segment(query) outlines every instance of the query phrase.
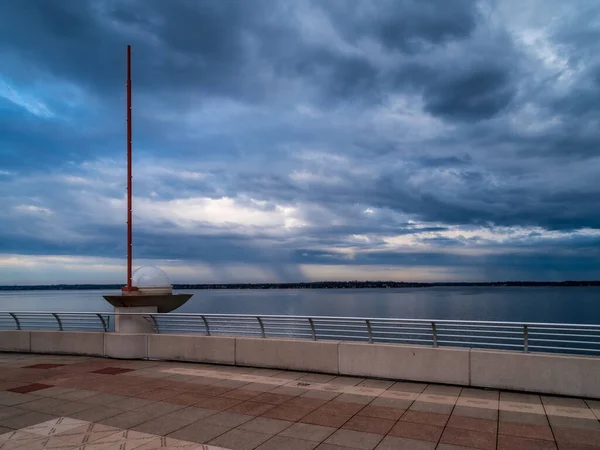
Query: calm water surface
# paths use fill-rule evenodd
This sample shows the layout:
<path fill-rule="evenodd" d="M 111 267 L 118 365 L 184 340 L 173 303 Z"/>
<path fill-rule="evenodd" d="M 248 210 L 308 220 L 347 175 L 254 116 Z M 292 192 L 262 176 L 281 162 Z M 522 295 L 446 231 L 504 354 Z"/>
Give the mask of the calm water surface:
<path fill-rule="evenodd" d="M 435 287 L 431 288 L 399 289 L 263 290 L 187 290 L 195 296 L 177 312 L 227 313 L 252 314 L 321 315 L 366 317 L 516 321 L 578 323 L 600 324 L 600 287 Z M 1 291 L 0 296 L 0 311 L 112 311 L 111 306 L 103 300 L 102 295 L 117 291 Z"/>

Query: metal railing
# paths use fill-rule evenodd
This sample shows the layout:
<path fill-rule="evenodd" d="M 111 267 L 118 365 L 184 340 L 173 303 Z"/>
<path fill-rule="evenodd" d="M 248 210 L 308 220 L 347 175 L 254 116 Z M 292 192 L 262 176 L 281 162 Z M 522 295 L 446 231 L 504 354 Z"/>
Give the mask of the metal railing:
<path fill-rule="evenodd" d="M 372 343 L 397 343 L 438 347 L 445 346 L 515 350 L 529 352 L 552 352 L 590 354 L 600 354 L 600 325 L 446 320 L 339 317 L 313 316 L 204 314 L 182 313 L 154 314 L 144 313 L 119 313 L 123 316 L 135 316 L 150 323 L 155 333 L 244 336 L 266 338 L 294 338 L 299 339 L 352 341 Z M 0 329 L 35 330 L 46 330 L 113 331 L 116 313 L 110 312 L 0 312 Z"/>

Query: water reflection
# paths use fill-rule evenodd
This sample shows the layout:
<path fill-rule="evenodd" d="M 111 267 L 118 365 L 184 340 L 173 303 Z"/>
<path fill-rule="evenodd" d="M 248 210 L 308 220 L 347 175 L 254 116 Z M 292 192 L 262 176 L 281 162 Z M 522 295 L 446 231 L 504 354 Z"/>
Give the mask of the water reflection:
<path fill-rule="evenodd" d="M 178 311 L 228 314 L 319 315 L 364 317 L 479 320 L 518 321 L 539 322 L 600 323 L 600 287 L 471 287 L 459 288 L 437 287 L 433 288 L 404 289 L 294 290 L 209 290 L 186 291 L 195 293 L 193 298 Z M 0 311 L 88 311 L 105 312 L 112 311 L 111 306 L 102 299 L 102 294 L 119 293 L 115 291 L 0 291 Z"/>

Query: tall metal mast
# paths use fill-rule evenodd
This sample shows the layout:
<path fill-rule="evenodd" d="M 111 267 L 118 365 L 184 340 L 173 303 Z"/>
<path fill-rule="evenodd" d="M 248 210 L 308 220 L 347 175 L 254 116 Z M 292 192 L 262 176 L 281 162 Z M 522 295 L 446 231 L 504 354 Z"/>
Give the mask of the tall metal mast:
<path fill-rule="evenodd" d="M 127 292 L 131 292 L 132 290 L 132 106 L 131 83 L 131 46 L 127 44 L 127 288 Z"/>

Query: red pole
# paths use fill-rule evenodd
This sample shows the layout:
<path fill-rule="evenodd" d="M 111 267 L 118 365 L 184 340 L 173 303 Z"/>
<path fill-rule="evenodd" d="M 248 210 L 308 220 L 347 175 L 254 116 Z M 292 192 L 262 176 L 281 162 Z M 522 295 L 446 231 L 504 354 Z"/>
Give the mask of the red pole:
<path fill-rule="evenodd" d="M 131 84 L 131 46 L 127 44 L 127 203 L 127 289 L 128 293 L 132 291 L 132 107 Z"/>

